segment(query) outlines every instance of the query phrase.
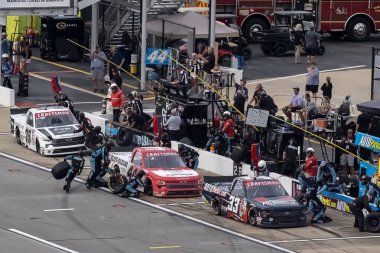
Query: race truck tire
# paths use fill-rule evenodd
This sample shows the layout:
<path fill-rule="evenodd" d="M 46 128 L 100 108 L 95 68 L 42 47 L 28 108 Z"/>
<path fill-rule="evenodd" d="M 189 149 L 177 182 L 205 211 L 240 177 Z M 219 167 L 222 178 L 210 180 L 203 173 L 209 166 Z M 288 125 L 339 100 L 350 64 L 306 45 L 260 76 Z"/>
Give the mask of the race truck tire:
<path fill-rule="evenodd" d="M 108 183 L 108 187 L 110 191 L 114 194 L 119 194 L 125 191 L 126 190 L 127 180 L 126 176 L 118 173 L 116 174 L 112 174 L 109 178 Z"/>
<path fill-rule="evenodd" d="M 38 139 L 36 141 L 36 152 L 43 156 L 43 155 L 40 148 L 40 143 Z"/>
<path fill-rule="evenodd" d="M 369 40 L 370 36 L 371 28 L 371 26 L 367 19 L 360 17 L 356 17 L 351 20 L 348 24 L 347 29 L 348 36 L 351 41 L 360 42 Z"/>
<path fill-rule="evenodd" d="M 326 50 L 324 46 L 319 46 L 321 47 L 317 48 L 317 53 L 316 51 L 317 55 L 324 55 Z"/>
<path fill-rule="evenodd" d="M 59 180 L 65 178 L 69 169 L 70 169 L 70 165 L 67 161 L 63 161 L 58 163 L 51 169 L 51 173 L 55 179 Z"/>
<path fill-rule="evenodd" d="M 144 193 L 147 195 L 152 196 L 153 194 L 153 187 L 152 182 L 150 178 L 147 178 L 144 183 L 145 187 L 144 188 Z"/>
<path fill-rule="evenodd" d="M 364 224 L 367 231 L 372 233 L 376 233 L 380 232 L 380 213 L 378 212 L 374 212 L 376 213 L 371 213 L 366 216 L 365 219 Z"/>
<path fill-rule="evenodd" d="M 122 128 L 120 128 L 116 136 L 116 143 L 120 146 L 130 146 L 132 142 L 133 138 L 133 135 L 127 131 L 123 131 L 125 130 Z"/>
<path fill-rule="evenodd" d="M 217 196 L 216 196 L 212 199 L 211 204 L 211 206 L 213 210 L 213 212 L 217 215 L 221 215 L 221 202 L 219 197 Z"/>
<path fill-rule="evenodd" d="M 255 42 L 254 35 L 255 34 L 253 34 L 256 28 L 258 32 L 259 31 L 268 30 L 269 28 L 268 24 L 263 20 L 259 18 L 254 18 L 249 20 L 244 24 L 243 29 L 243 34 L 246 39 L 251 43 Z"/>
<path fill-rule="evenodd" d="M 248 212 L 248 223 L 253 226 L 256 226 L 257 224 L 257 218 L 256 220 L 257 216 L 256 213 L 253 207 L 251 207 Z"/>
<path fill-rule="evenodd" d="M 17 126 L 15 133 L 15 137 L 16 141 L 20 146 L 22 144 L 20 134 L 20 132 Z"/>

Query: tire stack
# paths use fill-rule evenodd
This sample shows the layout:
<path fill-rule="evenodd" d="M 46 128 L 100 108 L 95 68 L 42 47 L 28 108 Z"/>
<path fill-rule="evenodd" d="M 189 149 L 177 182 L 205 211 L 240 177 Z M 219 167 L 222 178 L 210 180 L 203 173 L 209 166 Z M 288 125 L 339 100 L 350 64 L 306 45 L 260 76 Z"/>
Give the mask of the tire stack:
<path fill-rule="evenodd" d="M 27 97 L 28 95 L 29 77 L 29 75 L 28 74 L 24 74 L 20 72 L 19 77 L 19 86 L 17 95 L 23 97 Z"/>

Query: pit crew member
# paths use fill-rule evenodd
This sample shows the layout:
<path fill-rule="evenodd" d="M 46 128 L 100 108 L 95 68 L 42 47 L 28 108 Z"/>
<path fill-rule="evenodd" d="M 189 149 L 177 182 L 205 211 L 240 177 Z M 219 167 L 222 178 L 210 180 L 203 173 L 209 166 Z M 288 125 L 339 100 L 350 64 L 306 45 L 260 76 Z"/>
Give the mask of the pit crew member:
<path fill-rule="evenodd" d="M 318 161 L 315 155 L 315 152 L 313 148 L 309 147 L 306 151 L 307 157 L 305 164 L 305 168 L 304 169 L 305 173 L 307 173 L 312 177 L 316 177 L 318 172 Z"/>
<path fill-rule="evenodd" d="M 102 183 L 99 179 L 98 176 L 103 175 L 103 176 L 107 173 L 104 173 L 104 168 L 107 167 L 110 161 L 109 157 L 109 153 L 112 147 L 114 147 L 114 143 L 113 142 L 109 142 L 102 145 L 91 154 L 91 158 L 90 163 L 91 166 L 90 173 L 87 179 L 86 186 L 90 191 L 92 186 L 93 187 L 98 187 L 102 186 L 103 181 Z M 102 164 L 102 160 L 103 162 L 103 167 Z"/>
<path fill-rule="evenodd" d="M 137 190 L 137 186 L 144 187 L 144 185 L 142 181 L 142 179 L 145 174 L 144 170 L 140 170 L 134 178 L 129 181 L 126 187 L 126 191 L 122 194 L 121 198 L 126 198 L 132 196 L 137 197 L 139 194 Z"/>
<path fill-rule="evenodd" d="M 327 190 L 331 192 L 337 192 L 343 194 L 345 194 L 344 193 L 339 181 L 337 179 L 335 171 L 333 166 L 325 161 L 324 162 L 323 160 L 318 168 L 317 181 L 318 186 L 319 186 L 317 194 L 318 195 Z"/>
<path fill-rule="evenodd" d="M 85 115 L 83 112 L 79 114 L 79 116 L 78 120 L 80 124 L 80 127 L 76 130 L 73 132 L 76 133 L 83 131 L 83 133 L 86 137 L 94 128 L 94 125 L 93 127 L 91 120 L 85 117 Z"/>
<path fill-rule="evenodd" d="M 80 175 L 83 169 L 85 161 L 83 157 L 83 151 L 79 151 L 78 154 L 74 155 L 70 155 L 65 157 L 64 160 L 67 161 L 71 161 L 71 166 L 67 173 L 66 177 L 65 178 L 66 183 L 63 187 L 63 190 L 65 190 L 67 194 L 68 193 L 70 189 L 71 183 L 75 176 Z"/>

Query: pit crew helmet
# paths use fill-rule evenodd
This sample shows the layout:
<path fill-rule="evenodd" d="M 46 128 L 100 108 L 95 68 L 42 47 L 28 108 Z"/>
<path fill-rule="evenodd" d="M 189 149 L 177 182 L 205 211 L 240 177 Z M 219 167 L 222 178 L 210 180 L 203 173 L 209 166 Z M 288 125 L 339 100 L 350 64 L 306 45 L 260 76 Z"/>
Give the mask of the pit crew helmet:
<path fill-rule="evenodd" d="M 93 130 L 95 134 L 99 134 L 101 131 L 101 127 L 100 126 L 96 126 L 96 128 L 95 126 Z"/>
<path fill-rule="evenodd" d="M 7 53 L 3 53 L 5 54 L 2 54 L 2 58 L 9 58 L 9 55 Z"/>
<path fill-rule="evenodd" d="M 224 113 L 223 111 L 223 116 L 227 118 L 231 117 L 231 112 L 227 111 L 225 111 Z"/>
<path fill-rule="evenodd" d="M 307 155 L 314 154 L 314 152 L 315 152 L 313 148 L 310 147 L 306 149 L 306 153 Z"/>
<path fill-rule="evenodd" d="M 264 172 L 266 169 L 266 162 L 264 160 L 260 160 L 258 163 L 258 168 L 259 172 Z"/>

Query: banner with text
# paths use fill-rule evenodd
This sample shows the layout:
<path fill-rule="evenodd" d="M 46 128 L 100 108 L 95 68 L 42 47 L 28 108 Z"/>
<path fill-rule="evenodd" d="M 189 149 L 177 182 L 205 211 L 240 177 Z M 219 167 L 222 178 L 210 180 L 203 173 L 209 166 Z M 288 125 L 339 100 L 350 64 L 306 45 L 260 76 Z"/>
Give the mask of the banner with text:
<path fill-rule="evenodd" d="M 42 9 L 47 8 L 66 7 L 70 7 L 70 4 L 71 0 L 0 0 L 0 9 L 4 9 L 2 10 L 8 9 L 33 8 Z"/>

